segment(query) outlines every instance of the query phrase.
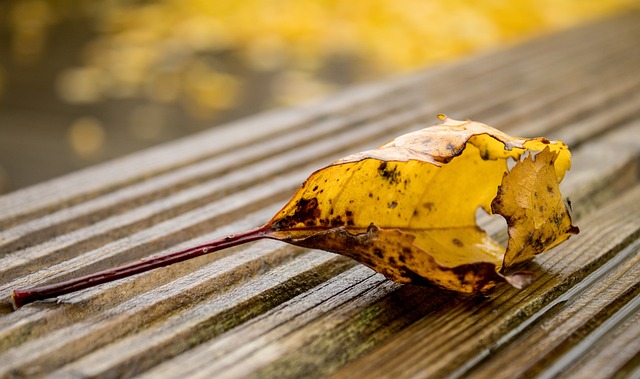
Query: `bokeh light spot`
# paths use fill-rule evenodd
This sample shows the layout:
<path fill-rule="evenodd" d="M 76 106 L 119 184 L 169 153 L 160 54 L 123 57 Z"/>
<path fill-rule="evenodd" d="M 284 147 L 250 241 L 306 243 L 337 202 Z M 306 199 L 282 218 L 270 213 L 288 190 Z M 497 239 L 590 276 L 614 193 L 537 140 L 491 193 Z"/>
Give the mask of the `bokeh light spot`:
<path fill-rule="evenodd" d="M 104 128 L 98 119 L 91 117 L 83 117 L 74 121 L 69 127 L 67 135 L 68 142 L 76 155 L 84 158 L 88 158 L 99 154 L 104 147 L 106 134 Z"/>
<path fill-rule="evenodd" d="M 84 67 L 65 70 L 58 76 L 57 85 L 58 95 L 67 102 L 76 104 L 83 103 L 91 103 L 101 100 L 103 93 L 103 73 L 99 69 L 91 67 Z"/>

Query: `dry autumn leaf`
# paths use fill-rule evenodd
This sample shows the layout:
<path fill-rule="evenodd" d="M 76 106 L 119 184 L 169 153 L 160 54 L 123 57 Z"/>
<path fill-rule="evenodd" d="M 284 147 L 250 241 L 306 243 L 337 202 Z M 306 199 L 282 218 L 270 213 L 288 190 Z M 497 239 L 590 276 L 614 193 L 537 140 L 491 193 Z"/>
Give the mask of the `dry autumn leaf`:
<path fill-rule="evenodd" d="M 379 148 L 351 155 L 311 174 L 290 201 L 263 227 L 179 252 L 133 263 L 129 265 L 61 283 L 28 290 L 16 290 L 13 294 L 14 305 L 18 307 L 32 301 L 66 293 L 262 238 L 275 239 L 305 247 L 322 249 L 351 257 L 399 283 L 432 284 L 451 290 L 467 293 L 487 291 L 503 280 L 521 288 L 533 278 L 527 273 L 505 274 L 511 266 L 525 261 L 565 240 L 577 232 L 557 186 L 570 166 L 570 153 L 565 143 L 539 138 L 528 139 L 513 137 L 486 125 L 470 121 L 457 121 L 439 115 L 441 123 L 401 136 Z M 507 220 L 509 239 L 506 248 L 494 241 L 475 221 L 478 207 Z M 512 169 L 507 168 L 509 158 L 516 162 Z"/>
<path fill-rule="evenodd" d="M 570 154 L 566 145 L 558 141 L 552 142 L 543 138 L 527 139 L 512 137 L 486 125 L 470 121 L 462 122 L 443 117 L 440 124 L 401 136 L 377 149 L 351 155 L 311 175 L 288 204 L 269 223 L 272 237 L 301 246 L 324 249 L 348 256 L 363 263 L 396 282 L 420 284 L 429 283 L 460 292 L 486 291 L 500 281 L 507 280 L 518 287 L 529 278 L 525 275 L 503 276 L 505 269 L 520 262 L 525 261 L 565 240 L 579 229 L 571 225 L 570 216 L 563 202 L 558 186 L 570 164 Z M 502 215 L 509 224 L 509 240 L 507 249 L 495 242 L 477 226 L 475 216 L 478 206 L 488 212 Z M 518 161 L 510 172 L 506 161 L 511 158 Z M 530 154 L 521 160 L 526 152 L 540 152 L 534 157 Z"/>

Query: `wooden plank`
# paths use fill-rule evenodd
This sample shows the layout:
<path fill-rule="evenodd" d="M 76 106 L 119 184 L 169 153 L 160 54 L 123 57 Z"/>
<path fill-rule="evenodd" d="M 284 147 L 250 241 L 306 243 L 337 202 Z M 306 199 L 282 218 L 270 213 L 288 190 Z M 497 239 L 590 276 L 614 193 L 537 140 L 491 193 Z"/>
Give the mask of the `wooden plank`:
<path fill-rule="evenodd" d="M 640 373 L 640 364 L 638 364 L 638 341 L 640 337 L 640 310 L 638 306 L 640 300 L 637 295 L 632 302 L 628 303 L 601 326 L 593 333 L 594 339 L 590 336 L 582 341 L 574 349 L 575 354 L 564 354 L 570 359 L 564 359 L 552 367 L 553 371 L 549 370 L 553 374 L 558 373 L 560 377 L 568 377 L 570 372 L 577 377 L 625 377 L 636 378 Z"/>
<path fill-rule="evenodd" d="M 606 151 L 610 149 L 616 139 L 629 134 L 631 132 L 640 130 L 638 128 L 640 124 L 634 124 L 633 129 L 621 130 L 607 142 L 603 142 L 603 146 L 599 149 L 592 145 L 587 146 L 585 151 L 593 154 L 597 151 Z M 203 360 L 205 355 L 215 355 L 215 349 L 207 349 L 206 352 L 196 355 L 190 353 L 191 357 L 182 357 L 177 359 L 187 359 L 187 367 L 193 367 L 198 364 L 196 362 L 200 360 L 207 363 L 201 363 L 209 367 L 216 367 L 215 362 L 211 362 L 211 360 Z M 235 366 L 244 367 L 246 371 L 248 365 L 240 363 L 244 360 L 253 361 L 257 356 L 264 357 L 264 352 L 263 352 L 253 354 L 256 356 L 246 357 L 242 357 L 242 359 L 235 362 Z M 252 339 L 248 340 L 245 338 L 240 338 L 240 336 L 235 334 L 228 335 L 228 340 L 232 340 L 237 344 L 251 344 Z M 427 294 L 427 296 L 417 296 L 414 291 L 412 295 L 421 300 L 432 302 L 433 300 L 430 299 L 433 294 Z M 398 300 L 396 303 L 405 303 L 413 305 L 415 303 L 403 296 L 402 301 Z M 637 160 L 639 147 L 637 145 L 635 152 L 631 152 L 631 159 Z M 355 375 L 360 372 L 360 368 L 348 372 L 346 376 Z M 379 312 L 382 308 L 387 313 L 392 312 L 385 307 L 390 305 L 388 304 L 384 304 L 380 306 Z M 342 341 L 336 340 L 338 344 L 346 346 L 352 346 L 346 341 Z M 322 362 L 318 364 L 323 367 L 332 367 L 328 362 Z M 305 329 L 298 332 L 304 335 L 308 334 L 310 330 Z M 382 357 L 371 357 L 372 361 L 384 360 Z M 220 342 L 217 341 L 211 345 L 221 349 L 223 348 L 219 346 Z M 629 173 L 635 176 L 637 181 L 637 170 L 634 170 Z M 384 319 L 380 322 L 384 324 L 392 322 L 388 319 Z M 344 356 L 345 352 L 341 350 L 336 352 L 343 356 Z M 582 182 L 586 186 L 592 187 L 591 183 Z M 321 354 L 309 354 L 315 357 L 321 357 Z M 433 311 L 430 307 L 427 309 L 421 312 Z M 617 167 L 623 166 L 625 165 L 615 164 L 612 166 Z M 401 312 L 408 312 L 407 308 L 403 308 Z M 331 336 L 332 337 L 327 339 L 334 341 L 335 336 Z M 575 154 L 577 155 L 581 154 L 582 149 Z M 369 326 L 371 326 L 371 320 L 367 320 Z M 615 196 L 619 193 L 617 192 L 610 194 Z M 162 370 L 169 369 L 167 367 L 157 370 Z M 320 326 L 325 324 L 319 321 Z M 376 371 L 375 374 L 378 375 L 381 373 Z M 239 333 L 245 332 L 245 330 L 241 330 Z M 577 206 L 579 206 L 580 202 L 577 202 Z M 290 350 L 286 350 L 287 355 Z M 229 356 L 224 358 L 228 360 Z M 354 331 L 350 331 L 350 335 Z M 239 368 L 235 368 L 235 370 L 239 370 Z M 161 371 L 154 371 L 157 373 Z M 436 300 L 434 303 L 438 303 Z M 297 349 L 291 349 L 295 351 Z M 172 364 L 166 364 L 170 366 Z"/>
<path fill-rule="evenodd" d="M 576 158 L 582 156 L 583 151 L 593 156 L 596 151 L 607 152 L 611 150 L 611 146 L 615 146 L 616 142 L 633 132 L 638 130 L 638 123 L 632 125 L 632 127 L 628 129 L 621 129 L 612 134 L 612 137 L 608 139 L 603 139 L 599 141 L 602 145 L 600 148 L 592 144 L 587 146 L 583 149 L 578 150 L 576 153 Z M 609 159 L 605 160 L 595 154 L 594 160 L 597 161 L 608 162 L 612 163 L 612 167 L 624 167 L 624 164 L 621 164 Z M 637 158 L 637 149 L 635 152 L 631 151 L 626 157 L 628 160 L 630 156 L 633 160 L 634 153 Z M 592 183 L 583 181 L 585 179 L 581 179 L 584 186 L 593 187 Z M 615 150 L 623 159 L 626 155 L 619 149 Z M 602 167 L 598 167 L 600 169 L 592 172 L 593 176 L 599 175 L 596 172 L 602 172 Z M 155 330 L 149 334 L 158 335 L 162 335 Z M 147 334 L 145 334 L 139 338 L 145 340 Z M 185 289 L 184 287 L 179 287 L 181 291 Z M 208 275 L 200 275 L 198 276 L 208 277 Z M 146 308 L 142 308 L 141 311 L 146 311 Z M 94 365 L 92 364 L 87 367 L 94 367 Z M 153 345 L 145 347 L 148 348 L 153 347 Z M 579 206 L 579 202 L 576 205 L 577 208 Z M 153 307 L 157 307 L 156 303 Z M 631 172 L 637 172 L 636 170 Z"/>
<path fill-rule="evenodd" d="M 552 300 L 571 288 L 578 282 L 585 281 L 595 285 L 589 275 L 613 256 L 620 254 L 629 267 L 637 256 L 637 244 L 625 249 L 620 247 L 637 238 L 640 232 L 640 225 L 637 217 L 640 195 L 640 187 L 636 187 L 625 196 L 580 222 L 583 234 L 580 239 L 571 240 L 562 250 L 537 258 L 540 277 L 532 286 L 516 294 L 509 290 L 492 294 L 480 308 L 479 303 L 458 298 L 432 312 L 393 337 L 382 347 L 341 371 L 336 377 L 407 377 L 416 375 L 439 377 L 445 376 L 466 377 L 477 363 L 490 356 L 493 351 L 498 354 L 515 352 L 513 338 L 501 339 L 520 324 L 529 327 L 539 327 L 558 309 L 553 306 L 545 308 Z M 505 377 L 512 377 L 514 373 L 526 376 L 527 365 L 536 362 L 534 353 L 528 351 L 537 345 L 526 340 L 526 328 L 515 330 L 520 344 L 518 362 L 498 365 L 478 376 Z M 616 288 L 624 293 L 630 284 L 637 287 L 640 277 L 636 276 L 631 279 L 633 283 L 626 282 L 626 288 Z M 463 366 L 470 361 L 471 367 Z M 580 322 L 589 322 L 581 317 Z M 560 298 L 558 304 L 567 299 Z M 463 370 L 454 372 L 462 366 Z"/>
<path fill-rule="evenodd" d="M 571 368 L 573 360 L 583 356 L 591 338 L 597 339 L 607 328 L 597 333 L 597 328 L 607 321 L 617 319 L 611 314 L 619 312 L 625 316 L 633 315 L 637 309 L 637 301 L 640 297 L 638 280 L 639 276 L 640 242 L 637 240 L 616 254 L 615 258 L 610 260 L 561 296 L 537 312 L 535 322 L 527 323 L 526 328 L 518 328 L 518 335 L 494 348 L 485 360 L 464 373 L 465 377 L 481 378 L 490 375 L 497 377 L 538 376 L 554 377 L 562 371 Z"/>
<path fill-rule="evenodd" d="M 592 364 L 585 356 L 602 363 L 621 342 L 638 333 L 635 318 L 638 286 L 637 255 L 640 158 L 639 67 L 640 13 L 631 13 L 504 50 L 401 78 L 356 88 L 320 103 L 261 115 L 0 198 L 0 292 L 4 297 L 0 311 L 0 376 L 37 376 L 48 373 L 56 377 L 88 376 L 131 377 L 224 376 L 343 377 L 393 376 L 501 375 L 496 369 L 511 361 L 519 362 L 504 373 L 551 375 L 567 368 L 586 371 Z M 257 226 L 273 215 L 311 171 L 342 155 L 382 143 L 396 135 L 428 125 L 437 112 L 486 121 L 515 134 L 561 136 L 571 143 L 575 164 L 563 184 L 563 192 L 571 197 L 582 233 L 557 249 L 536 259 L 539 280 L 522 292 L 502 286 L 487 298 L 469 298 L 429 288 L 397 285 L 346 258 L 266 241 L 236 248 L 59 298 L 59 303 L 37 303 L 10 313 L 6 295 L 13 287 L 58 281 L 153 254 L 166 252 Z M 637 347 L 625 347 L 605 376 L 637 370 Z M 496 223 L 482 221 L 495 236 L 505 235 Z M 550 338 L 534 328 L 546 324 L 557 338 Z M 599 296 L 590 309 L 582 311 L 584 302 Z M 582 335 L 603 337 L 591 341 Z M 537 346 L 526 345 L 529 337 Z"/>

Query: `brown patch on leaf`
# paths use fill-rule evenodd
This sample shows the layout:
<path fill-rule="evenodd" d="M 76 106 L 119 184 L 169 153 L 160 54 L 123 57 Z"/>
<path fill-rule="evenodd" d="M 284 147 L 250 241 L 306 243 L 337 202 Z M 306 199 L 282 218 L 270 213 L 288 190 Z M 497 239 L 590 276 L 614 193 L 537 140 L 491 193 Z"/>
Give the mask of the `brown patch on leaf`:
<path fill-rule="evenodd" d="M 303 224 L 307 226 L 315 226 L 321 213 L 318 207 L 318 202 L 317 198 L 305 199 L 304 198 L 298 200 L 295 206 L 295 211 L 292 215 L 284 217 L 276 223 L 273 224 L 273 227 L 279 229 L 287 229 L 299 224 Z"/>

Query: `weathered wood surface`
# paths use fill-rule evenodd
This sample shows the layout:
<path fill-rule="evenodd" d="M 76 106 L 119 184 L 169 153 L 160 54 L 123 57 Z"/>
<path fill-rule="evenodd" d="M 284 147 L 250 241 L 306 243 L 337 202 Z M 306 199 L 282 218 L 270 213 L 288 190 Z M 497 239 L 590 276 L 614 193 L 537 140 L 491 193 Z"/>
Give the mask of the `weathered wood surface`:
<path fill-rule="evenodd" d="M 9 377 L 289 377 L 481 377 L 631 377 L 640 375 L 640 91 L 640 12 L 631 12 L 514 47 L 408 76 L 354 88 L 320 103 L 264 114 L 0 197 L 0 376 Z M 521 292 L 503 285 L 487 297 L 468 297 L 428 288 L 399 285 L 348 259 L 324 252 L 307 250 L 271 241 L 253 243 L 59 298 L 58 303 L 42 302 L 11 312 L 7 297 L 13 288 L 53 282 L 187 246 L 260 225 L 270 218 L 312 171 L 341 156 L 378 145 L 399 134 L 430 125 L 440 111 L 458 119 L 472 118 L 518 135 L 565 139 L 574 153 L 574 164 L 563 184 L 563 192 L 572 199 L 575 221 L 582 233 L 536 259 L 533 267 L 540 279 Z M 504 239 L 504 233 L 488 223 L 493 234 Z"/>

